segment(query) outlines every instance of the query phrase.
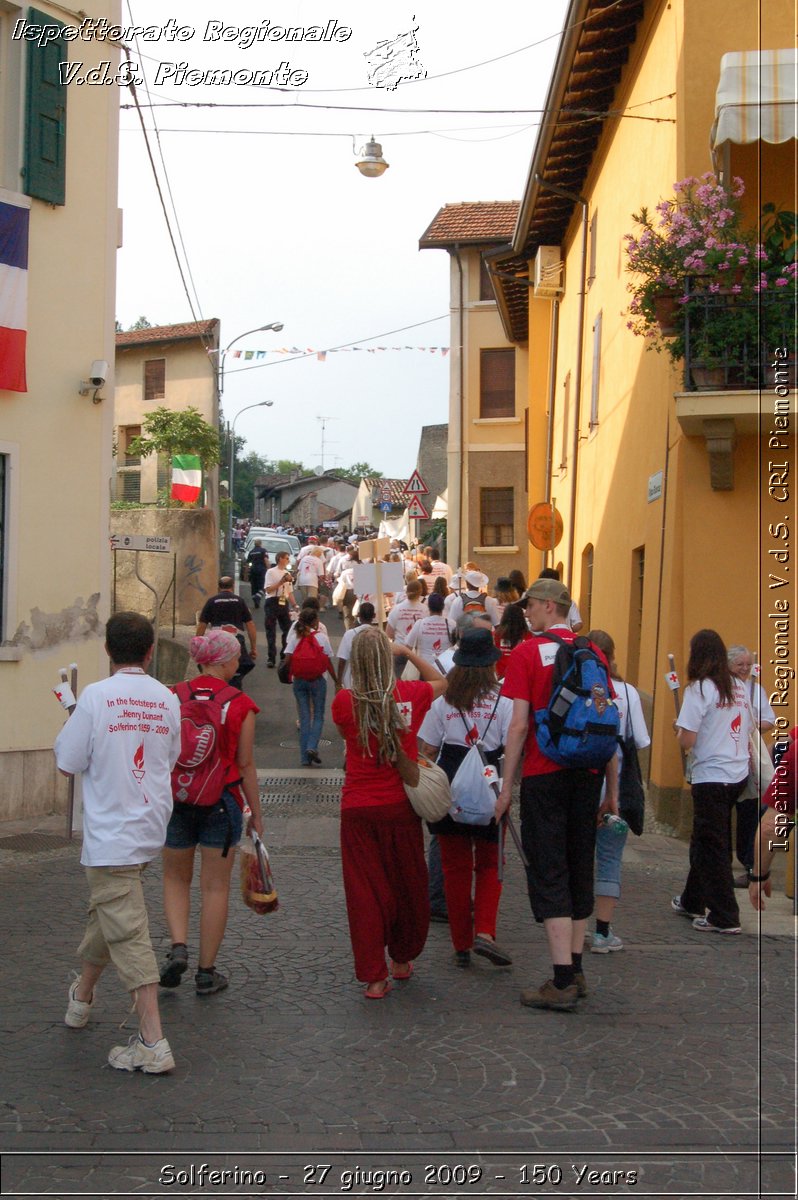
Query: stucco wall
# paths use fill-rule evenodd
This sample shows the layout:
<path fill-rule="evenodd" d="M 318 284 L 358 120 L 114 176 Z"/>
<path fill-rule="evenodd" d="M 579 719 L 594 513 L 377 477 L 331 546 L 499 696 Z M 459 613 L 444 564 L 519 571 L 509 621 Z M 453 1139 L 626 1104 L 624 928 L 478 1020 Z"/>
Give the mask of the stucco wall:
<path fill-rule="evenodd" d="M 162 601 L 160 623 L 165 626 L 172 622 L 172 591 L 168 591 L 176 558 L 176 584 L 177 624 L 191 625 L 206 599 L 217 592 L 219 561 L 218 538 L 214 514 L 208 509 L 145 509 L 111 511 L 111 534 L 168 537 L 172 539 L 171 553 L 140 553 L 138 571 L 140 576 L 156 589 Z M 111 586 L 115 599 L 115 611 L 130 610 L 141 612 L 153 619 L 156 599 L 136 577 L 136 554 L 131 551 L 115 551 Z"/>
<path fill-rule="evenodd" d="M 623 236 L 634 229 L 632 214 L 670 194 L 675 180 L 711 170 L 710 135 L 721 55 L 728 51 L 790 44 L 793 4 L 778 0 L 764 7 L 739 0 L 681 0 L 670 5 L 649 5 L 612 106 L 620 110 L 646 112 L 669 119 L 660 122 L 622 121 L 608 123 L 580 192 L 588 199 L 590 221 L 596 220 L 595 273 L 586 292 L 576 508 L 571 547 L 571 498 L 574 475 L 572 428 L 574 411 L 582 240 L 578 205 L 563 243 L 566 291 L 561 303 L 555 398 L 552 491 L 564 520 L 565 536 L 557 551 L 584 614 L 588 596 L 587 549 L 593 550 L 591 623 L 613 634 L 620 671 L 629 673 L 637 611 L 635 551 L 644 550 L 645 564 L 639 646 L 629 680 L 654 696 L 650 792 L 660 814 L 680 830 L 690 822 L 679 753 L 673 735 L 674 701 L 664 682 L 668 653 L 674 653 L 683 685 L 690 636 L 702 625 L 717 629 L 728 643 L 744 641 L 768 664 L 767 641 L 767 467 L 756 437 L 738 433 L 734 456 L 735 490 L 712 491 L 705 438 L 684 433 L 676 418 L 674 394 L 682 390 L 682 369 L 651 351 L 626 328 L 627 286 Z M 747 188 L 762 200 L 795 195 L 794 143 L 779 154 L 747 159 L 771 170 L 769 180 L 754 175 Z M 592 326 L 602 313 L 598 422 L 589 425 L 594 366 Z M 536 336 L 531 312 L 531 361 L 548 355 L 545 335 Z M 545 390 L 531 378 L 530 407 L 538 414 L 546 409 Z M 650 500 L 647 482 L 662 470 L 665 492 Z M 563 428 L 565 378 L 571 373 L 571 399 L 567 426 Z M 761 397 L 762 412 L 773 409 L 772 397 Z"/>
<path fill-rule="evenodd" d="M 81 685 L 108 673 L 101 633 L 109 608 L 108 512 L 114 375 L 110 373 L 97 405 L 78 391 L 94 360 L 113 362 L 117 232 L 118 88 L 70 88 L 66 121 L 66 204 L 58 207 L 33 198 L 30 203 L 27 326 L 27 393 L 0 392 L 0 453 L 7 455 L 10 474 L 5 542 L 3 626 L 0 635 L 0 816 L 47 811 L 60 802 L 61 786 L 53 770 L 52 744 L 65 716 L 50 692 L 58 680 L 58 667 L 78 663 Z M 105 43 L 73 42 L 87 68 L 119 53 Z M 90 15 L 118 24 L 121 5 L 115 0 L 98 0 Z M 3 156 L 14 155 L 7 138 L 17 126 L 8 120 L 0 134 Z M 64 21 L 64 10 L 42 2 L 36 7 Z M 19 40 L 6 46 L 9 53 L 23 57 L 27 44 Z"/>

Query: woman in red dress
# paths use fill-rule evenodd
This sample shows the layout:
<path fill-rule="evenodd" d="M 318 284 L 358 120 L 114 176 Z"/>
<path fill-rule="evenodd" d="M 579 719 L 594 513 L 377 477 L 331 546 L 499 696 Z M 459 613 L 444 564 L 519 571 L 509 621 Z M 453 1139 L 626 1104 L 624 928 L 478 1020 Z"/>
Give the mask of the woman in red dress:
<path fill-rule="evenodd" d="M 354 640 L 350 660 L 351 688 L 339 691 L 332 705 L 332 716 L 347 746 L 341 809 L 341 845 L 343 877 L 356 978 L 367 985 L 364 995 L 369 999 L 383 999 L 392 988 L 385 956 L 387 947 L 393 979 L 408 979 L 426 940 L 429 922 L 428 882 L 421 821 L 410 805 L 395 760 L 402 749 L 412 761 L 418 758 L 416 733 L 434 698 L 445 691 L 446 681 L 432 666 L 406 647 L 397 647 L 419 671 L 419 681 L 394 680 L 391 643 L 379 629 L 367 629 Z"/>

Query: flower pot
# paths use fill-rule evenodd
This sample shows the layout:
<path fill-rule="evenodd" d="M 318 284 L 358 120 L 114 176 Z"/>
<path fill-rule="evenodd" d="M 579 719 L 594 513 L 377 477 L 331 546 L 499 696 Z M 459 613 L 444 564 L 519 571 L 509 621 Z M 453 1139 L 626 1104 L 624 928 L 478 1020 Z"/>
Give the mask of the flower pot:
<path fill-rule="evenodd" d="M 681 308 L 678 302 L 677 293 L 663 293 L 652 298 L 657 322 L 660 328 L 660 333 L 664 336 L 676 336 L 680 331 Z"/>
<path fill-rule="evenodd" d="M 725 372 L 724 367 L 710 367 L 694 365 L 690 368 L 692 382 L 697 390 L 722 390 L 725 383 Z"/>

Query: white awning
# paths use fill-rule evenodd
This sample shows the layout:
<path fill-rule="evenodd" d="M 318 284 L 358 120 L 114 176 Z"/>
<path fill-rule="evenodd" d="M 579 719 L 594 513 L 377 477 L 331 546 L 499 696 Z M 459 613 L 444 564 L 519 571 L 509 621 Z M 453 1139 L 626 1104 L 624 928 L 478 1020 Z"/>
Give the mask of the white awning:
<path fill-rule="evenodd" d="M 798 137 L 798 51 L 792 49 L 767 51 L 749 51 L 726 53 L 721 57 L 721 72 L 716 97 L 715 121 L 712 132 L 712 149 L 728 141 L 739 145 L 759 141 L 778 144 Z"/>
<path fill-rule="evenodd" d="M 434 507 L 431 514 L 431 519 L 435 519 L 448 518 L 448 487 L 443 493 L 437 496 Z"/>

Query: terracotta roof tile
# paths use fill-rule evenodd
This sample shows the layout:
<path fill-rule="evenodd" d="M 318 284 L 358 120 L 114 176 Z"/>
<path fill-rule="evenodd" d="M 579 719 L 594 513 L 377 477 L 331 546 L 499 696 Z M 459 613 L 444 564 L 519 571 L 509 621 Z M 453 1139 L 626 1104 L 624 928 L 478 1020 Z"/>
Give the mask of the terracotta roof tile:
<path fill-rule="evenodd" d="M 374 478 L 367 481 L 372 488 L 372 504 L 378 506 L 380 501 L 382 488 L 387 486 L 389 488 L 391 501 L 394 506 L 404 507 L 409 500 L 404 494 L 404 489 L 407 485 L 408 479 L 388 479 Z"/>
<path fill-rule="evenodd" d="M 455 243 L 468 244 L 500 243 L 509 241 L 513 235 L 520 206 L 519 201 L 493 201 L 489 202 L 465 202 L 445 205 L 438 212 L 420 239 L 420 248 L 444 247 Z"/>
<path fill-rule="evenodd" d="M 181 323 L 120 332 L 116 333 L 116 346 L 121 347 L 188 340 L 195 338 L 215 340 L 218 336 L 219 318 L 214 318 L 205 321 Z"/>

